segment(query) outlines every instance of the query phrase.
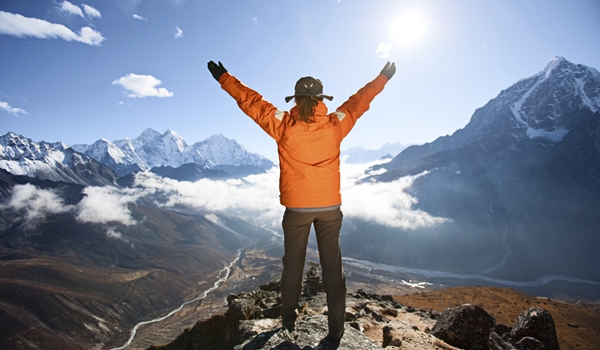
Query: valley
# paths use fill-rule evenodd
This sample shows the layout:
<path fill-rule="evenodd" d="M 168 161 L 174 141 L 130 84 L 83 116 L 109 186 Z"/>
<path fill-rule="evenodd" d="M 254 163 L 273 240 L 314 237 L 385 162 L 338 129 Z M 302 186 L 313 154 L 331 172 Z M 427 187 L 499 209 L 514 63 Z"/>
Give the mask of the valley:
<path fill-rule="evenodd" d="M 532 295 L 497 285 L 493 287 L 475 286 L 464 280 L 454 278 L 438 279 L 438 283 L 444 280 L 447 284 L 403 280 L 409 275 L 396 274 L 363 266 L 354 261 L 351 265 L 346 262 L 344 266 L 346 274 L 349 294 L 361 289 L 367 293 L 383 295 L 393 295 L 395 299 L 404 305 L 426 311 L 431 310 L 441 312 L 446 308 L 468 303 L 476 304 L 482 307 L 497 319 L 499 324 L 513 324 L 520 313 L 532 306 L 538 306 L 550 311 L 555 319 L 561 349 L 587 349 L 600 339 L 600 301 L 575 300 L 563 294 L 566 299 Z M 138 350 L 169 344 L 186 329 L 193 327 L 197 321 L 204 321 L 216 315 L 223 314 L 227 311 L 227 296 L 252 291 L 272 280 L 277 280 L 281 271 L 280 259 L 272 254 L 274 246 L 266 248 L 249 248 L 243 253 L 242 258 L 233 265 L 230 277 L 204 299 L 196 303 L 191 303 L 179 312 L 164 320 L 140 328 L 135 339 L 127 349 Z M 307 260 L 318 261 L 318 253 L 310 248 L 307 255 Z M 374 330 L 366 334 L 375 341 L 382 335 Z M 420 322 L 417 316 L 412 316 L 411 322 L 415 324 Z"/>

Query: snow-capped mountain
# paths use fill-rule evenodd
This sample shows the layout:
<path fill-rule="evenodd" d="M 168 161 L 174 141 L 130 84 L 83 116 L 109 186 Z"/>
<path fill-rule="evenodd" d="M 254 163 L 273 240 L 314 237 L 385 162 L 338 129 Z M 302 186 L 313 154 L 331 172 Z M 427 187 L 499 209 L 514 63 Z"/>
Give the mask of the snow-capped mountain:
<path fill-rule="evenodd" d="M 468 124 L 450 136 L 444 136 L 424 145 L 409 147 L 388 165 L 388 169 L 399 166 L 403 161 L 445 150 L 458 148 L 479 140 L 490 140 L 496 137 L 509 138 L 515 140 L 528 139 L 543 144 L 554 144 L 562 140 L 570 130 L 584 122 L 588 114 L 600 112 L 600 73 L 596 69 L 579 64 L 574 64 L 562 57 L 555 57 L 548 64 L 544 70 L 528 78 L 522 79 L 503 91 L 484 106 L 476 110 Z"/>
<path fill-rule="evenodd" d="M 543 71 L 513 84 L 476 111 L 467 125 L 453 134 L 423 145 L 408 147 L 388 163 L 373 168 L 387 171 L 364 181 L 390 182 L 406 176 L 420 175 L 407 191 L 415 198 L 413 207 L 434 216 L 450 219 L 445 224 L 413 231 L 383 227 L 370 223 L 356 224 L 356 232 L 347 229 L 342 244 L 347 253 L 361 258 L 406 266 L 467 271 L 503 279 L 532 280 L 544 275 L 562 275 L 599 282 L 600 210 L 600 75 L 596 69 L 572 63 L 558 56 L 552 60 Z"/>
<path fill-rule="evenodd" d="M 559 142 L 575 126 L 579 124 L 578 112 L 584 110 L 595 112 L 600 111 L 600 73 L 595 69 L 578 64 L 574 64 L 561 57 L 555 57 L 542 72 L 528 78 L 521 80 L 502 92 L 493 100 L 474 114 L 471 121 L 465 130 L 473 135 L 510 130 L 517 137 L 541 138 L 553 142 Z"/>
<path fill-rule="evenodd" d="M 116 174 L 108 168 L 90 157 L 79 153 L 60 142 L 50 143 L 42 141 L 36 142 L 28 138 L 10 132 L 0 137 L 0 167 L 12 174 L 38 178 L 43 180 L 60 181 L 85 185 L 114 185 L 116 178 Z"/>
<path fill-rule="evenodd" d="M 252 168 L 252 172 L 260 172 L 270 169 L 274 163 L 262 156 L 249 152 L 235 141 L 228 139 L 221 135 L 214 135 L 206 140 L 189 145 L 176 132 L 169 130 L 162 134 L 148 127 L 139 137 L 132 139 L 124 139 L 111 142 L 103 138 L 91 145 L 72 145 L 73 148 L 95 159 L 111 168 L 121 176 L 139 170 L 147 170 L 157 167 L 166 167 L 177 168 L 183 165 L 192 163 L 204 169 L 220 169 L 238 175 L 235 170 Z"/>
<path fill-rule="evenodd" d="M 391 143 L 387 141 L 380 149 L 376 150 L 368 150 L 362 147 L 358 146 L 349 148 L 341 152 L 341 159 L 345 162 L 349 164 L 362 164 L 371 162 L 380 159 L 384 157 L 389 157 L 391 158 L 397 155 L 403 150 L 410 145 L 404 145 L 398 142 Z"/>
<path fill-rule="evenodd" d="M 137 164 L 144 164 L 134 152 L 129 151 L 129 148 L 125 147 L 122 149 L 106 139 L 102 138 L 90 146 L 86 145 L 74 145 L 70 147 L 81 153 L 83 153 L 114 170 L 116 173 L 121 175 L 138 171 L 145 170 Z"/>

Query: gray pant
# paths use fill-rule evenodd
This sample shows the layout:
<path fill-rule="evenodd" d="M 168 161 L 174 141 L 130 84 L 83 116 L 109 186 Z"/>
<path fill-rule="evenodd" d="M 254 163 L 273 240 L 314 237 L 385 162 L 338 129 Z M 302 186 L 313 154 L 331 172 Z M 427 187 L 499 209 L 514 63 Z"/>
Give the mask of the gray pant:
<path fill-rule="evenodd" d="M 281 309 L 283 326 L 292 329 L 296 318 L 296 310 L 301 292 L 304 265 L 311 225 L 314 224 L 319 252 L 320 262 L 322 269 L 323 288 L 326 294 L 328 310 L 328 318 L 329 334 L 340 338 L 344 331 L 346 287 L 345 275 L 342 266 L 342 258 L 339 239 L 343 216 L 340 209 L 321 212 L 297 212 L 286 209 L 282 223 L 284 234 L 284 241 L 285 253 L 283 257 L 283 269 L 281 281 L 282 311 Z"/>

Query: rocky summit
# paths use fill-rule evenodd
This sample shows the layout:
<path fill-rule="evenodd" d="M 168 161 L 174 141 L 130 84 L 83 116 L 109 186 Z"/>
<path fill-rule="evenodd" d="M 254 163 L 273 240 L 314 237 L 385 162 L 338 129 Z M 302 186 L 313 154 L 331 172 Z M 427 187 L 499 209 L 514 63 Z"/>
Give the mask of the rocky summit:
<path fill-rule="evenodd" d="M 338 342 L 327 339 L 327 311 L 325 294 L 316 288 L 303 290 L 298 309 L 299 316 L 294 331 L 282 330 L 279 314 L 281 303 L 279 281 L 260 286 L 260 290 L 228 296 L 228 312 L 199 322 L 193 327 L 184 331 L 179 337 L 169 344 L 151 346 L 153 350 L 186 349 L 212 349 L 259 350 L 263 349 L 298 350 L 338 349 L 343 350 L 398 349 L 477 349 L 498 350 L 521 349 L 559 349 L 554 322 L 549 312 L 538 307 L 532 307 L 521 315 L 513 327 L 496 324 L 496 319 L 479 306 L 466 304 L 446 309 L 442 314 L 432 310 L 417 309 L 399 303 L 391 295 L 378 295 L 360 290 L 347 294 L 346 323 L 344 337 Z M 304 282 L 316 283 L 313 270 Z"/>

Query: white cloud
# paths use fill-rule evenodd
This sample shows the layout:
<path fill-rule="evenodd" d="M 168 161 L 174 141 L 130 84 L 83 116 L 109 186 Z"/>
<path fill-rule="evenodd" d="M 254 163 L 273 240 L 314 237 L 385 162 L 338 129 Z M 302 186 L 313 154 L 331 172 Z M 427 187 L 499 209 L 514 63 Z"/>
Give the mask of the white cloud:
<path fill-rule="evenodd" d="M 60 5 L 59 10 L 66 13 L 75 15 L 80 16 L 84 18 L 84 14 L 82 10 L 77 6 L 67 1 L 63 1 Z"/>
<path fill-rule="evenodd" d="M 126 243 L 130 243 L 130 240 L 123 236 L 122 232 L 117 231 L 117 228 L 113 226 L 108 226 L 105 233 L 108 238 L 120 240 Z M 135 246 L 132 242 L 130 245 L 131 248 L 135 248 Z"/>
<path fill-rule="evenodd" d="M 380 57 L 381 58 L 385 58 L 389 57 L 390 52 L 392 48 L 392 44 L 380 43 L 378 46 L 377 50 L 376 48 L 376 55 L 377 53 Z"/>
<path fill-rule="evenodd" d="M 156 88 L 156 86 L 162 84 L 160 80 L 150 75 L 139 75 L 131 73 L 123 77 L 117 79 L 112 82 L 113 85 L 120 85 L 131 92 L 131 93 L 126 96 L 135 98 L 154 97 L 170 97 L 174 95 L 173 92 L 168 91 L 166 88 Z"/>
<path fill-rule="evenodd" d="M 185 206 L 189 208 L 213 212 L 221 212 L 240 216 L 262 226 L 279 229 L 284 208 L 279 203 L 278 180 L 279 174 L 278 169 L 273 169 L 265 174 L 253 175 L 240 180 L 215 181 L 207 179 L 202 179 L 195 182 L 181 182 L 160 177 L 148 172 L 136 174 L 136 185 L 143 187 L 162 194 L 163 198 L 167 198 L 161 205 L 165 207 Z M 342 180 L 343 210 L 346 217 L 354 217 L 388 226 L 406 229 L 435 226 L 449 219 L 434 217 L 425 212 L 413 209 L 416 199 L 405 192 L 418 176 L 402 178 L 389 183 L 363 183 L 359 180 L 370 174 L 365 174 L 366 169 L 376 163 L 356 165 L 341 164 Z"/>
<path fill-rule="evenodd" d="M 85 13 L 87 15 L 90 17 L 101 18 L 101 13 L 95 8 L 89 5 L 83 4 L 82 6 Z"/>
<path fill-rule="evenodd" d="M 366 221 L 374 221 L 382 225 L 407 229 L 436 226 L 449 220 L 445 218 L 434 217 L 425 212 L 413 209 L 412 206 L 417 203 L 416 199 L 405 192 L 418 177 L 426 175 L 426 172 L 415 176 L 404 177 L 391 182 L 359 182 L 360 178 L 364 176 L 364 171 L 375 163 L 356 165 L 342 164 L 342 189 L 344 214 L 351 217 L 357 217 Z"/>
<path fill-rule="evenodd" d="M 131 216 L 131 212 L 127 206 L 132 203 L 149 192 L 138 189 L 121 189 L 114 187 L 106 186 L 104 187 L 87 187 L 82 191 L 86 195 L 77 205 L 78 212 L 77 221 L 84 222 L 99 223 L 103 224 L 119 222 L 125 225 L 132 225 L 137 223 Z"/>
<path fill-rule="evenodd" d="M 182 37 L 183 36 L 183 32 L 180 28 L 176 26 L 173 30 L 173 32 L 176 40 L 177 39 L 178 39 Z"/>
<path fill-rule="evenodd" d="M 147 21 L 148 19 L 136 14 L 133 14 L 133 18 L 138 20 Z"/>
<path fill-rule="evenodd" d="M 106 235 L 107 237 L 117 239 L 124 240 L 122 235 L 123 234 L 118 231 L 117 231 L 116 227 L 108 227 L 106 233 Z M 125 241 L 127 241 L 126 239 Z"/>
<path fill-rule="evenodd" d="M 39 220 L 45 218 L 47 214 L 55 214 L 68 212 L 74 209 L 74 206 L 65 205 L 61 198 L 53 190 L 39 189 L 31 184 L 26 184 L 22 185 L 14 185 L 11 196 L 6 205 L 0 205 L 1 209 L 12 209 L 16 211 L 25 210 L 25 219 L 29 222 Z"/>
<path fill-rule="evenodd" d="M 284 208 L 279 204 L 278 182 L 279 170 L 274 169 L 266 173 L 248 176 L 244 180 L 234 179 L 222 181 L 216 181 L 208 179 L 201 179 L 195 182 L 178 181 L 166 178 L 162 178 L 150 172 L 143 172 L 136 174 L 136 185 L 141 186 L 153 192 L 158 190 L 166 199 L 161 206 L 168 207 L 184 206 L 190 208 L 212 212 L 222 212 L 231 215 L 238 215 L 259 225 L 265 224 L 270 227 L 279 227 Z"/>
<path fill-rule="evenodd" d="M 0 11 L 0 34 L 5 34 L 20 37 L 33 37 L 42 39 L 55 38 L 60 38 L 69 41 L 77 41 L 90 45 L 99 46 L 105 39 L 101 33 L 89 27 L 82 27 L 78 35 L 63 25 L 49 22 L 44 20 L 33 18 L 25 17 L 21 15 Z"/>
<path fill-rule="evenodd" d="M 2 109 L 11 114 L 18 117 L 20 113 L 21 114 L 30 114 L 24 110 L 23 109 L 10 106 L 7 102 L 1 101 L 0 102 L 0 109 Z"/>
<path fill-rule="evenodd" d="M 116 222 L 126 225 L 133 225 L 137 223 L 128 207 L 141 198 L 151 196 L 163 208 L 186 208 L 205 212 L 205 218 L 222 225 L 218 217 L 210 213 L 221 213 L 239 217 L 258 226 L 276 230 L 281 230 L 281 221 L 284 209 L 279 203 L 279 191 L 278 186 L 279 170 L 274 168 L 266 173 L 248 176 L 243 179 L 216 180 L 202 179 L 195 182 L 179 181 L 158 176 L 150 172 L 140 172 L 135 175 L 135 188 L 120 189 L 115 187 L 85 187 L 84 191 L 85 197 L 75 206 L 65 206 L 54 192 L 47 190 L 39 190 L 32 185 L 16 185 L 11 199 L 7 207 L 17 210 L 27 209 L 27 219 L 43 217 L 47 213 L 57 213 L 72 210 L 76 213 L 78 221 L 102 224 L 113 226 Z M 414 209 L 417 200 L 406 192 L 416 179 L 426 173 L 403 178 L 387 183 L 360 181 L 373 173 L 366 173 L 367 169 L 376 163 L 356 165 L 342 163 L 341 167 L 343 204 L 342 208 L 346 218 L 357 218 L 387 226 L 407 230 L 423 227 L 432 227 L 450 220 L 433 216 L 423 211 Z M 113 238 L 122 238 L 118 232 L 109 228 L 106 235 Z"/>

